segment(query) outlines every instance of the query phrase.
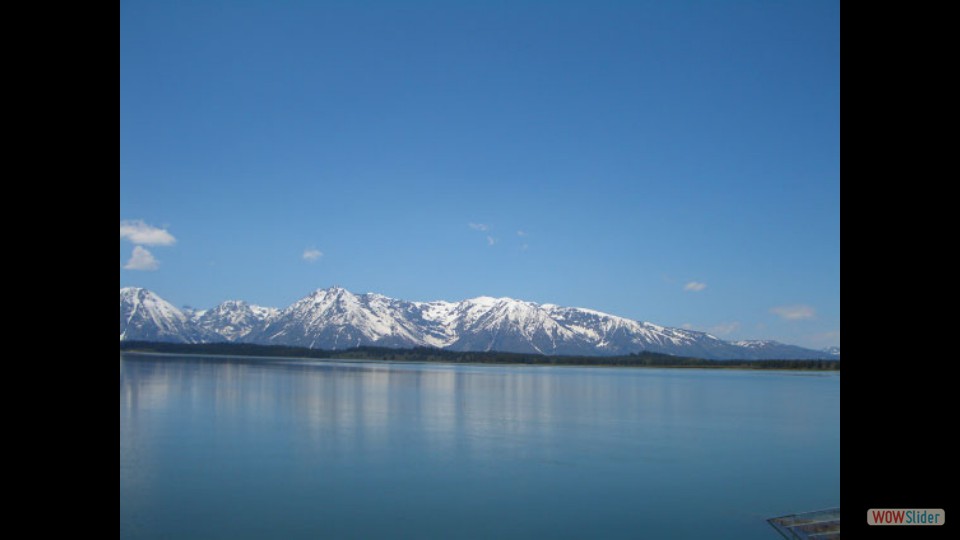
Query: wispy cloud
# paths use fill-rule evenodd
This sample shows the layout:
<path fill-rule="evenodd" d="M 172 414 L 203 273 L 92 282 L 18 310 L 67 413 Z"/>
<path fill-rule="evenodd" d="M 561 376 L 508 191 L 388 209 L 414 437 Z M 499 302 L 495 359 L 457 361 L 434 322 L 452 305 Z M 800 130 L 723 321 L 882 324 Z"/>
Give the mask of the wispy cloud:
<path fill-rule="evenodd" d="M 309 248 L 304 251 L 302 255 L 303 260 L 310 262 L 315 262 L 321 259 L 324 255 L 324 253 L 314 248 Z"/>
<path fill-rule="evenodd" d="M 734 333 L 741 328 L 741 322 L 736 322 L 722 323 L 708 328 L 708 333 L 715 336 L 726 336 Z"/>
<path fill-rule="evenodd" d="M 490 231 L 492 227 L 487 224 L 470 222 L 467 227 L 474 231 L 485 233 Z M 488 246 L 495 246 L 500 241 L 492 235 L 486 235 L 486 239 Z"/>
<path fill-rule="evenodd" d="M 136 245 L 159 246 L 170 246 L 176 243 L 176 238 L 165 229 L 152 226 L 141 220 L 120 221 L 120 238 L 128 240 Z"/>
<path fill-rule="evenodd" d="M 684 287 L 684 291 L 689 292 L 698 293 L 703 291 L 707 289 L 707 284 L 702 282 L 693 281 L 688 283 Z"/>
<path fill-rule="evenodd" d="M 134 247 L 131 258 L 123 268 L 127 270 L 138 271 L 155 271 L 159 269 L 159 262 L 149 250 L 138 245 Z"/>
<path fill-rule="evenodd" d="M 714 325 L 702 330 L 696 326 L 690 323 L 686 323 L 681 326 L 682 329 L 693 331 L 702 331 L 714 336 L 727 336 L 738 331 L 742 326 L 740 322 L 735 321 L 735 322 L 722 323 Z"/>
<path fill-rule="evenodd" d="M 791 306 L 781 306 L 772 308 L 770 312 L 788 321 L 796 321 L 816 318 L 816 310 L 812 307 L 805 305 L 793 305 Z"/>
<path fill-rule="evenodd" d="M 522 230 L 518 230 L 516 234 L 517 234 L 518 237 L 527 237 L 528 235 L 528 233 L 526 231 Z"/>

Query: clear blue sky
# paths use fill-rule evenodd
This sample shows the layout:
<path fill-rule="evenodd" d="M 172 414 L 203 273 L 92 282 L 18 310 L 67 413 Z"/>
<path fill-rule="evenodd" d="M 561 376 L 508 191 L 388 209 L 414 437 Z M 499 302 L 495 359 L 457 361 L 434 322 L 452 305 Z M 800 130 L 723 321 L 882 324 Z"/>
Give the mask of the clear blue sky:
<path fill-rule="evenodd" d="M 814 347 L 840 345 L 839 1 L 788 1 L 685 1 L 333 2 L 122 1 L 120 12 L 120 285 L 148 287 L 178 305 L 207 307 L 235 297 L 282 308 L 315 289 L 335 285 L 412 300 L 457 299 L 488 295 L 587 307 L 661 324 L 707 330 L 727 339 L 772 339 Z"/>

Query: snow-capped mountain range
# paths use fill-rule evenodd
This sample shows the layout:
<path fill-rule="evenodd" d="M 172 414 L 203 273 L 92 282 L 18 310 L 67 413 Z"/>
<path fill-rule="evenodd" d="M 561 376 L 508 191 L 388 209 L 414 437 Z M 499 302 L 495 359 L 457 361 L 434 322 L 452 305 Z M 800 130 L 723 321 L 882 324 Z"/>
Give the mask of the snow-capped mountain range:
<path fill-rule="evenodd" d="M 206 311 L 182 311 L 147 289 L 127 288 L 120 290 L 120 340 L 196 343 L 233 342 L 340 350 L 361 346 L 405 348 L 423 346 L 460 351 L 491 351 L 557 355 L 623 355 L 647 351 L 683 356 L 717 359 L 836 359 L 839 355 L 768 341 L 728 342 L 708 334 L 635 321 L 587 309 L 562 307 L 510 299 L 484 297 L 458 302 L 411 302 L 373 294 L 356 295 L 342 288 L 318 290 L 283 310 L 256 306 L 240 301 L 230 301 Z"/>
<path fill-rule="evenodd" d="M 237 342 L 242 341 L 254 331 L 263 327 L 266 323 L 279 315 L 280 310 L 275 308 L 268 308 L 252 305 L 242 301 L 227 301 L 212 309 L 200 312 L 194 312 L 193 321 L 204 330 L 217 334 L 226 341 Z"/>

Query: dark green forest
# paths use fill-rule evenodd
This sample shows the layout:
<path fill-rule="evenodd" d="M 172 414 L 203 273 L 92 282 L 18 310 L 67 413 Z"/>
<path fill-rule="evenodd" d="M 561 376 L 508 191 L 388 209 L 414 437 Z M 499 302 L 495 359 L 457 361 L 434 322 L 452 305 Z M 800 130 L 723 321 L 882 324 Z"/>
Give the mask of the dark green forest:
<path fill-rule="evenodd" d="M 613 357 L 589 356 L 549 356 L 529 354 L 490 352 L 460 352 L 428 348 L 396 349 L 373 347 L 363 347 L 334 351 L 293 347 L 230 343 L 188 344 L 144 342 L 120 342 L 120 352 L 129 352 L 223 356 L 390 361 L 403 362 L 428 362 L 458 364 L 478 364 L 635 367 L 785 370 L 840 371 L 840 361 L 824 360 L 715 360 L 679 357 L 649 352 Z"/>

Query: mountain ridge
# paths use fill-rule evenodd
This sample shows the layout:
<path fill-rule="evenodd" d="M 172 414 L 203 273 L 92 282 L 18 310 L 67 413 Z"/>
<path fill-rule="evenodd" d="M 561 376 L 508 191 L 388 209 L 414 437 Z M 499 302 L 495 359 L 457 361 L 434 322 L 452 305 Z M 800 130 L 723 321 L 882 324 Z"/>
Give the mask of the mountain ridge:
<path fill-rule="evenodd" d="M 318 289 L 284 309 L 266 308 L 239 301 L 225 302 L 214 308 L 185 314 L 149 290 L 132 288 L 121 289 L 121 341 L 150 341 L 190 343 L 229 342 L 339 350 L 368 346 L 397 348 L 426 347 L 461 352 L 506 352 L 527 354 L 612 356 L 646 352 L 720 360 L 779 359 L 837 359 L 838 355 L 771 341 L 728 342 L 709 334 L 637 321 L 589 309 L 542 304 L 507 298 L 480 297 L 459 302 L 410 302 L 372 293 L 358 295 L 340 287 Z"/>

